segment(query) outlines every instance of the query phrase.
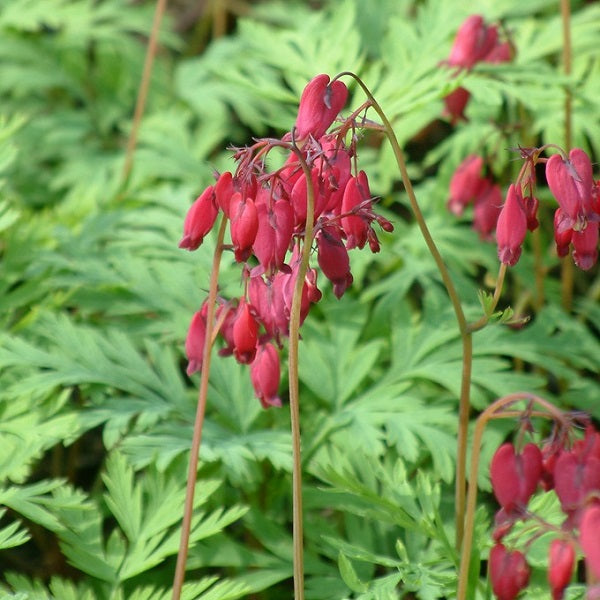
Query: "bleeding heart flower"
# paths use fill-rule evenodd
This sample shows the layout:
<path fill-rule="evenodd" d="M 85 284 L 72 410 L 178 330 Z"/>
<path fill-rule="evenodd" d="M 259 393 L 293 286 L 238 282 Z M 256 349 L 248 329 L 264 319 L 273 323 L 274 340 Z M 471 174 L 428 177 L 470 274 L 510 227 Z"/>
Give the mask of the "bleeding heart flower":
<path fill-rule="evenodd" d="M 251 311 L 250 306 L 243 297 L 239 303 L 235 318 L 233 325 L 233 338 L 234 346 L 233 353 L 238 362 L 245 364 L 251 363 L 254 359 L 256 352 L 256 348 L 258 337 L 258 324 Z"/>
<path fill-rule="evenodd" d="M 204 238 L 211 230 L 217 217 L 218 209 L 215 202 L 214 187 L 209 185 L 204 191 L 195 201 L 189 209 L 184 222 L 184 232 L 183 237 L 179 243 L 179 247 L 191 250 L 195 250 L 201 245 Z"/>
<path fill-rule="evenodd" d="M 552 600 L 562 600 L 564 595 L 564 591 L 571 579 L 575 562 L 575 550 L 570 542 L 560 539 L 556 539 L 551 542 L 549 550 L 549 559 L 548 578 L 552 592 Z"/>
<path fill-rule="evenodd" d="M 521 253 L 521 246 L 525 238 L 527 230 L 527 217 L 524 209 L 524 205 L 520 190 L 517 189 L 514 184 L 511 184 L 508 191 L 506 201 L 499 215 L 496 230 L 496 235 L 498 247 L 498 255 L 501 262 L 510 266 L 514 266 L 520 257 Z"/>
<path fill-rule="evenodd" d="M 518 551 L 508 552 L 503 544 L 496 544 L 492 549 L 490 553 L 489 564 L 489 574 L 493 591 L 498 600 L 514 600 L 521 590 L 525 588 L 528 584 L 530 575 L 530 569 L 523 554 Z"/>
<path fill-rule="evenodd" d="M 235 192 L 230 201 L 231 221 L 230 229 L 234 249 L 235 259 L 238 262 L 244 262 L 249 258 L 258 229 L 259 224 L 256 206 L 253 200 L 249 198 L 243 199 L 241 192 Z"/>
<path fill-rule="evenodd" d="M 201 370 L 203 359 L 206 336 L 208 306 L 205 302 L 199 311 L 194 314 L 191 320 L 185 343 L 185 349 L 188 360 L 187 374 L 189 375 Z"/>
<path fill-rule="evenodd" d="M 582 518 L 580 528 L 580 536 L 579 540 L 585 556 L 586 565 L 591 571 L 597 580 L 600 579 L 600 506 L 595 504 L 588 507 L 585 511 Z"/>
<path fill-rule="evenodd" d="M 569 228 L 578 231 L 585 228 L 585 224 L 592 214 L 592 190 L 593 186 L 592 167 L 589 156 L 581 148 L 575 148 L 570 151 L 568 159 L 564 159 L 561 155 L 555 154 L 547 160 L 545 173 L 549 187 L 559 204 L 564 218 L 560 225 L 563 230 Z"/>
<path fill-rule="evenodd" d="M 330 83 L 330 77 L 325 74 L 320 74 L 312 79 L 305 88 L 301 97 L 295 129 L 296 140 L 303 140 L 310 135 L 317 140 L 323 136 L 328 128 L 333 122 L 345 104 L 347 99 L 348 91 L 346 86 L 340 79 Z"/>
<path fill-rule="evenodd" d="M 259 345 L 255 358 L 250 368 L 250 373 L 251 379 L 256 395 L 265 409 L 271 406 L 281 407 L 281 398 L 277 395 L 280 378 L 280 364 L 279 355 L 274 345 L 269 343 Z"/>
<path fill-rule="evenodd" d="M 538 447 L 533 443 L 526 444 L 521 453 L 516 454 L 513 445 L 508 442 L 499 447 L 491 461 L 490 470 L 491 480 L 494 493 L 500 505 L 508 512 L 518 509 L 523 509 L 536 489 L 542 473 L 542 456 Z"/>
<path fill-rule="evenodd" d="M 318 253 L 318 263 L 325 276 L 332 282 L 334 293 L 338 299 L 343 295 L 346 289 L 352 283 L 353 278 L 350 272 L 350 264 L 348 252 L 342 241 L 341 236 L 337 228 L 332 226 L 325 226 L 318 233 L 316 237 Z"/>

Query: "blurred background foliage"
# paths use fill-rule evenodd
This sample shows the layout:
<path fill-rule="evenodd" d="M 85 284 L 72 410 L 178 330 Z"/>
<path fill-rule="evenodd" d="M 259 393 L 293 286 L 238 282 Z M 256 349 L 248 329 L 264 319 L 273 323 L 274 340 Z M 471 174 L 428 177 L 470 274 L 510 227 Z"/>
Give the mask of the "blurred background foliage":
<path fill-rule="evenodd" d="M 574 143 L 600 158 L 600 55 L 600 4 L 573 1 L 573 73 L 565 77 L 561 67 L 561 25 L 557 3 L 540 0 L 479 0 L 461 4 L 442 0 L 220 1 L 172 0 L 162 30 L 132 173 L 123 179 L 124 156 L 155 6 L 152 1 L 100 0 L 0 0 L 0 449 L 0 561 L 2 598 L 74 600 L 169 599 L 198 380 L 186 378 L 183 344 L 190 317 L 204 299 L 214 240 L 192 255 L 177 248 L 186 209 L 217 172 L 234 167 L 227 146 L 247 144 L 255 136 L 281 135 L 293 125 L 300 92 L 314 74 L 352 70 L 362 77 L 387 112 L 408 155 L 417 195 L 470 316 L 479 316 L 478 289 L 489 288 L 497 270 L 496 246 L 480 240 L 470 225 L 470 214 L 459 220 L 446 211 L 449 176 L 468 153 L 485 154 L 489 172 L 506 187 L 518 171 L 517 145 L 564 144 L 564 89 L 573 91 Z M 451 598 L 458 560 L 451 546 L 457 396 L 460 385 L 461 348 L 457 328 L 435 267 L 410 215 L 390 149 L 377 135 L 367 134 L 359 147 L 361 164 L 396 232 L 383 235 L 380 255 L 352 254 L 353 286 L 339 303 L 323 280 L 324 297 L 304 325 L 300 367 L 306 496 L 307 598 Z M 290 598 L 291 522 L 289 418 L 286 409 L 264 411 L 253 397 L 247 370 L 228 358 L 213 361 L 185 599 Z M 561 270 L 552 242 L 552 201 L 541 180 L 539 249 L 544 270 L 543 293 L 533 285 L 533 250 L 529 247 L 510 274 L 501 303 L 530 321 L 518 327 L 492 325 L 476 335 L 472 404 L 479 410 L 496 397 L 521 390 L 537 392 L 567 408 L 587 411 L 599 419 L 600 318 L 598 269 L 575 273 L 573 307 L 561 302 Z M 443 66 L 459 24 L 472 12 L 499 23 L 516 50 L 512 63 L 480 66 L 454 80 Z M 453 126 L 441 116 L 444 96 L 460 84 L 472 91 L 467 122 Z M 496 422 L 487 434 L 479 483 L 488 491 L 486 462 L 513 425 Z M 221 283 L 224 294 L 239 295 L 240 271 L 226 258 Z M 485 553 L 491 512 L 483 494 L 477 545 Z M 544 598 L 542 564 L 529 597 Z M 361 91 L 350 83 L 352 108 L 363 102 Z M 490 594 L 481 584 L 478 598 Z"/>

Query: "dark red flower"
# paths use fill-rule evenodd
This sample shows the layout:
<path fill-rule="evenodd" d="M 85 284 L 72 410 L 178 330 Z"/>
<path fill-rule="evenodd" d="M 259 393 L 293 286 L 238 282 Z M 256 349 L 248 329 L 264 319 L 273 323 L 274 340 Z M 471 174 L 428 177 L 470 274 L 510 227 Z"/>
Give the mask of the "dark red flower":
<path fill-rule="evenodd" d="M 230 201 L 231 223 L 230 228 L 236 262 L 244 262 L 249 258 L 258 229 L 259 222 L 256 207 L 254 201 L 249 198 L 243 199 L 241 192 L 235 192 Z"/>
<path fill-rule="evenodd" d="M 189 375 L 201 370 L 203 359 L 206 337 L 208 304 L 204 303 L 199 311 L 194 314 L 191 320 L 185 343 L 185 349 L 188 360 L 187 374 Z"/>
<path fill-rule="evenodd" d="M 503 544 L 496 544 L 492 549 L 490 553 L 489 564 L 489 574 L 494 594 L 498 600 L 514 600 L 522 589 L 528 585 L 530 574 L 530 569 L 523 554 L 518 551 L 508 552 Z"/>
<path fill-rule="evenodd" d="M 284 283 L 290 276 L 289 274 L 278 272 L 273 277 L 266 280 L 259 276 L 254 276 L 249 279 L 248 288 L 248 295 L 259 319 L 264 326 L 268 336 L 272 337 L 279 340 L 280 336 L 288 334 L 289 326 L 289 313 L 287 310 L 283 288 Z"/>
<path fill-rule="evenodd" d="M 251 379 L 256 395 L 265 409 L 271 406 L 281 407 L 281 400 L 278 394 L 278 390 L 280 378 L 280 364 L 279 355 L 275 347 L 271 343 L 259 344 L 255 359 L 250 366 L 250 373 Z"/>
<path fill-rule="evenodd" d="M 225 214 L 228 218 L 232 218 L 229 210 L 231 199 L 235 191 L 232 174 L 229 172 L 224 172 L 219 177 L 214 187 L 216 204 Z"/>
<path fill-rule="evenodd" d="M 561 209 L 563 218 L 559 225 L 559 233 L 564 230 L 570 228 L 576 231 L 584 229 L 587 221 L 592 215 L 592 190 L 593 186 L 592 169 L 590 158 L 582 149 L 575 148 L 570 151 L 568 159 L 564 159 L 560 154 L 555 154 L 548 159 L 545 172 L 547 181 L 550 189 L 558 202 Z"/>
<path fill-rule="evenodd" d="M 298 114 L 295 126 L 295 136 L 298 141 L 311 136 L 316 139 L 322 137 L 333 122 L 346 102 L 348 93 L 346 85 L 340 79 L 330 83 L 330 77 L 325 74 L 320 74 L 312 79 L 305 88 L 301 96 Z"/>
<path fill-rule="evenodd" d="M 560 207 L 556 209 L 554 216 L 554 237 L 557 254 L 560 257 L 564 257 L 569 254 L 569 249 L 572 238 L 573 230 L 569 227 L 563 227 L 562 223 L 565 221 L 562 210 Z"/>
<path fill-rule="evenodd" d="M 233 340 L 234 344 L 233 353 L 238 362 L 245 364 L 251 363 L 254 359 L 256 352 L 256 348 L 258 337 L 258 324 L 251 311 L 250 305 L 246 302 L 245 298 L 242 298 L 237 309 L 233 326 Z"/>
<path fill-rule="evenodd" d="M 496 235 L 498 247 L 498 255 L 501 262 L 510 266 L 514 266 L 520 257 L 521 253 L 521 246 L 525 238 L 527 230 L 527 219 L 520 190 L 511 184 L 508 191 L 506 201 L 499 215 L 496 230 Z"/>
<path fill-rule="evenodd" d="M 588 270 L 597 262 L 598 254 L 599 224 L 595 221 L 589 221 L 583 230 L 573 230 L 571 240 L 573 247 L 573 260 L 578 267 L 583 270 Z"/>
<path fill-rule="evenodd" d="M 277 200 L 270 205 L 263 202 L 257 205 L 258 229 L 252 247 L 253 252 L 262 267 L 262 271 L 269 274 L 283 267 L 286 254 L 291 242 L 294 225 L 294 216 L 292 206 L 286 200 Z"/>
<path fill-rule="evenodd" d="M 325 276 L 332 282 L 334 293 L 338 299 L 343 295 L 346 289 L 352 283 L 353 278 L 350 272 L 350 264 L 348 252 L 342 241 L 341 236 L 337 228 L 332 226 L 325 226 L 318 233 L 316 237 L 318 253 L 318 263 Z"/>
<path fill-rule="evenodd" d="M 514 446 L 510 443 L 505 443 L 499 447 L 491 461 L 490 470 L 491 481 L 494 493 L 500 505 L 508 512 L 525 507 L 538 485 L 542 472 L 542 456 L 538 447 L 532 443 L 526 444 L 521 453 L 515 453 Z"/>
<path fill-rule="evenodd" d="M 217 217 L 218 211 L 215 201 L 214 190 L 214 186 L 209 186 L 204 191 L 195 201 L 189 209 L 184 222 L 184 228 L 183 237 L 179 243 L 179 247 L 191 250 L 195 250 L 201 245 L 204 238 L 211 230 Z"/>
<path fill-rule="evenodd" d="M 351 177 L 348 181 L 344 191 L 342 203 L 342 212 L 341 225 L 347 239 L 346 246 L 348 250 L 352 249 L 356 247 L 362 249 L 366 243 L 370 225 L 368 219 L 360 215 L 369 211 L 371 206 L 369 186 L 367 176 L 364 171 L 360 171 L 357 177 Z"/>
<path fill-rule="evenodd" d="M 443 115 L 449 117 L 452 125 L 455 125 L 457 122 L 466 120 L 465 112 L 470 96 L 470 92 L 463 87 L 458 87 L 452 92 L 444 97 L 444 108 Z"/>
<path fill-rule="evenodd" d="M 551 542 L 549 550 L 548 573 L 548 580 L 550 584 L 552 592 L 552 600 L 562 600 L 564 595 L 564 591 L 571 579 L 573 572 L 575 561 L 575 552 L 573 546 L 570 542 L 560 539 L 556 539 Z"/>
<path fill-rule="evenodd" d="M 596 580 L 600 579 L 600 506 L 595 504 L 588 507 L 585 511 L 581 520 L 579 541 L 584 553 L 587 567 L 593 574 Z"/>
<path fill-rule="evenodd" d="M 307 195 L 308 191 L 306 178 L 303 172 L 293 186 L 290 198 L 293 208 L 295 216 L 295 224 L 302 229 L 305 227 L 307 214 Z M 324 184 L 317 167 L 313 167 L 311 171 L 312 188 L 314 195 L 314 220 L 316 220 L 325 208 L 328 202 L 329 198 L 328 194 L 329 190 Z"/>
<path fill-rule="evenodd" d="M 560 501 L 563 511 L 568 514 L 574 514 L 582 508 L 588 494 L 595 491 L 600 493 L 600 458 L 594 454 L 578 452 L 576 446 L 569 451 L 563 451 L 555 463 L 554 474 L 555 491 Z"/>

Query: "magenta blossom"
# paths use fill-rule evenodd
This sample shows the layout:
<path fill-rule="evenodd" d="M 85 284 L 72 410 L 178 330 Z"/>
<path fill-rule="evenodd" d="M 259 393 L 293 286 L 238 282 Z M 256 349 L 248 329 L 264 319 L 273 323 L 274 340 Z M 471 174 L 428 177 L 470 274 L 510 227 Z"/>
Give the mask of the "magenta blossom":
<path fill-rule="evenodd" d="M 324 73 L 313 78 L 306 86 L 301 97 L 295 129 L 296 139 L 301 140 L 311 136 L 316 139 L 322 137 L 346 103 L 348 92 L 346 85 L 340 79 L 330 83 L 330 77 Z"/>
<path fill-rule="evenodd" d="M 513 184 L 511 184 L 508 191 L 506 201 L 499 215 L 496 230 L 496 235 L 498 247 L 498 255 L 501 262 L 510 266 L 514 266 L 517 262 L 521 254 L 521 246 L 525 238 L 527 230 L 527 219 L 520 190 Z"/>

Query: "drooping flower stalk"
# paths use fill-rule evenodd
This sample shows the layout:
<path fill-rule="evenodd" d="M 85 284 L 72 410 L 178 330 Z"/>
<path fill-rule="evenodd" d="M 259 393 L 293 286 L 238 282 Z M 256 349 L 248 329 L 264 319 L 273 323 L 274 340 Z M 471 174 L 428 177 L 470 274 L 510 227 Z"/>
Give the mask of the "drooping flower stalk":
<path fill-rule="evenodd" d="M 207 402 L 211 352 L 214 342 L 214 329 L 219 271 L 221 258 L 223 250 L 223 242 L 228 218 L 223 214 L 217 237 L 216 248 L 214 252 L 207 303 L 206 330 L 197 408 L 194 424 L 187 481 L 181 536 L 173 585 L 172 600 L 179 600 L 184 582 L 189 543 L 199 456 L 205 412 Z"/>
<path fill-rule="evenodd" d="M 364 82 L 357 76 L 351 72 L 342 72 L 337 77 L 345 75 L 353 77 L 362 88 L 370 103 L 382 121 L 384 131 L 391 145 L 412 210 L 427 246 L 435 262 L 453 307 L 458 324 L 462 342 L 462 367 L 458 431 L 455 500 L 456 549 L 460 548 L 462 542 L 466 489 L 466 471 L 467 439 L 470 409 L 470 395 L 472 360 L 472 332 L 466 319 L 461 302 L 449 272 L 430 232 L 416 197 L 407 169 L 404 155 L 394 131 L 386 115 Z"/>
<path fill-rule="evenodd" d="M 529 393 L 514 393 L 499 399 L 488 406 L 477 418 L 473 434 L 469 483 L 464 524 L 465 524 L 460 563 L 457 596 L 457 600 L 467 600 L 470 561 L 472 549 L 477 495 L 477 483 L 481 446 L 484 431 L 488 422 L 495 418 L 508 418 L 522 416 L 520 412 L 507 411 L 502 413 L 504 408 L 520 400 L 526 400 L 541 407 L 542 411 L 530 412 L 531 416 L 540 416 L 553 419 L 557 422 L 565 422 L 565 415 L 553 405 L 542 398 Z"/>

